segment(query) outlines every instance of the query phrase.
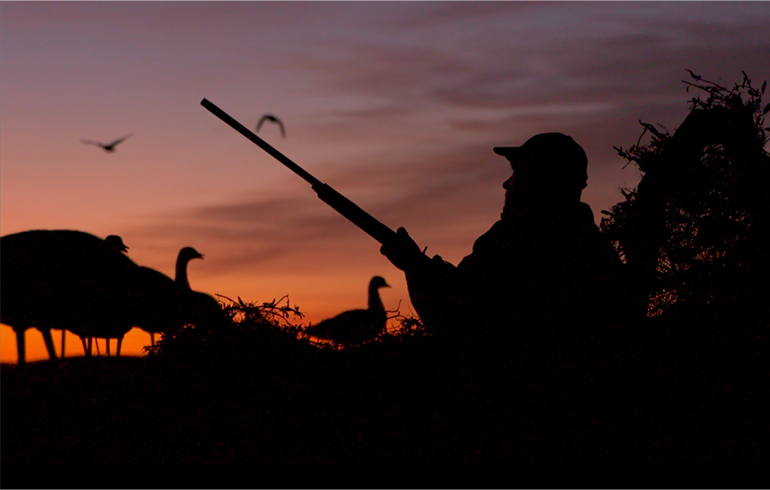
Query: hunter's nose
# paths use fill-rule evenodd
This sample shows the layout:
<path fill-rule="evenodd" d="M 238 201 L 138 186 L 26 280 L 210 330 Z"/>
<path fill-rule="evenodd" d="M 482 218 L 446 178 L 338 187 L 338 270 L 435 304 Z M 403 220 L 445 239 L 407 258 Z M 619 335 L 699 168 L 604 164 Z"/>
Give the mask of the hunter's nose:
<path fill-rule="evenodd" d="M 503 188 L 507 190 L 510 190 L 513 185 L 514 179 L 514 175 L 510 175 L 512 176 L 503 183 Z"/>

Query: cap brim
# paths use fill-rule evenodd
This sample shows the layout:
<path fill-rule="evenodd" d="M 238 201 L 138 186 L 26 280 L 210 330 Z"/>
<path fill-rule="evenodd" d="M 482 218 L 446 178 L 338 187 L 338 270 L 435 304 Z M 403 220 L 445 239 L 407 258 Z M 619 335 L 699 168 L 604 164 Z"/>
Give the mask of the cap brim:
<path fill-rule="evenodd" d="M 503 156 L 510 157 L 517 155 L 521 152 L 521 147 L 494 147 L 493 150 L 495 153 Z"/>

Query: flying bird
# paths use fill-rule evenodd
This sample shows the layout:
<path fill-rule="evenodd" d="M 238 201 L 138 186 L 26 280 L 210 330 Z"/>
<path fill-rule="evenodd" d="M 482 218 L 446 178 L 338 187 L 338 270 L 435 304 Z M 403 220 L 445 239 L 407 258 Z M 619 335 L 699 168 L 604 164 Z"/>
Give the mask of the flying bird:
<path fill-rule="evenodd" d="M 107 152 L 115 152 L 115 146 L 125 140 L 129 138 L 133 134 L 129 134 L 125 136 L 115 140 L 107 144 L 99 142 L 89 140 L 81 139 L 81 143 L 90 144 L 101 147 L 103 149 Z"/>
<path fill-rule="evenodd" d="M 282 136 L 285 138 L 285 131 L 284 126 L 280 119 L 273 115 L 269 114 L 266 114 L 261 117 L 257 125 L 256 130 L 258 133 L 260 129 L 265 120 L 270 121 L 279 125 Z"/>

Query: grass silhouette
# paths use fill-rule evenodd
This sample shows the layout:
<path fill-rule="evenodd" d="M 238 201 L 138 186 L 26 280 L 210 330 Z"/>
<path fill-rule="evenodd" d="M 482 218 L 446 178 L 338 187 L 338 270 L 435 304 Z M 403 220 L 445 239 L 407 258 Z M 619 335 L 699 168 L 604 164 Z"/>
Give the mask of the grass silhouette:
<path fill-rule="evenodd" d="M 302 313 L 285 298 L 259 304 L 223 299 L 221 303 L 230 320 L 221 324 L 189 326 L 167 334 L 141 358 L 79 358 L 2 367 L 2 457 L 4 462 L 131 463 L 300 463 L 362 462 L 396 463 L 455 462 L 612 462 L 712 460 L 725 461 L 760 461 L 765 456 L 756 449 L 766 431 L 755 382 L 763 382 L 758 369 L 736 377 L 720 363 L 699 362 L 654 348 L 653 340 L 630 346 L 619 341 L 627 331 L 665 332 L 675 326 L 662 317 L 651 318 L 638 325 L 613 326 L 596 345 L 590 338 L 575 339 L 576 348 L 542 353 L 544 357 L 524 361 L 515 346 L 471 347 L 448 344 L 425 333 L 417 319 L 395 313 L 399 326 L 390 334 L 360 346 L 342 349 L 314 344 L 302 337 Z M 596 363 L 589 354 L 600 348 L 611 352 Z"/>

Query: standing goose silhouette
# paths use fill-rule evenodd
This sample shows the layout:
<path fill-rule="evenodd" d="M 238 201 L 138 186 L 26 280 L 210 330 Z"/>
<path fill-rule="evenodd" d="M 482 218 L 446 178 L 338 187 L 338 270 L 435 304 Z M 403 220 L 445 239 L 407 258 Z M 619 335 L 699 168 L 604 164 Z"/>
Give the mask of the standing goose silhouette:
<path fill-rule="evenodd" d="M 87 233 L 71 230 L 32 230 L 3 236 L 0 240 L 0 264 L 2 283 L 0 290 L 0 322 L 11 326 L 16 334 L 19 365 L 25 363 L 25 331 L 32 326 L 42 332 L 49 358 L 56 359 L 51 333 L 52 328 L 64 328 L 81 337 L 85 347 L 85 339 L 89 337 L 104 323 L 119 323 L 123 321 L 113 307 L 113 303 L 123 295 L 121 281 L 136 265 L 121 252 L 125 247 L 119 237 L 114 236 L 106 241 Z"/>
<path fill-rule="evenodd" d="M 104 151 L 111 153 L 115 152 L 115 147 L 120 143 L 132 136 L 132 134 L 128 134 L 109 143 L 103 143 L 90 140 L 81 139 L 81 142 L 85 144 L 89 144 L 101 147 Z"/>
<path fill-rule="evenodd" d="M 226 320 L 226 316 L 217 300 L 208 294 L 192 290 L 187 275 L 187 265 L 190 260 L 198 258 L 204 260 L 204 255 L 198 252 L 193 247 L 186 247 L 181 249 L 177 261 L 175 283 L 183 290 L 182 295 L 185 307 L 188 311 L 186 313 L 187 323 L 193 323 L 197 324 L 206 323 L 218 323 Z"/>
<path fill-rule="evenodd" d="M 264 114 L 260 119 L 258 123 L 256 128 L 256 132 L 260 132 L 259 131 L 262 125 L 265 121 L 269 121 L 274 123 L 278 125 L 280 129 L 282 137 L 286 138 L 285 137 L 285 129 L 282 121 L 275 116 L 271 114 Z"/>
<path fill-rule="evenodd" d="M 221 322 L 225 315 L 216 299 L 206 294 L 191 290 L 186 280 L 186 271 L 180 277 L 184 284 L 180 284 L 163 273 L 148 267 L 138 266 L 123 281 L 124 295 L 115 302 L 115 309 L 123 320 L 119 327 L 129 326 L 126 329 L 111 328 L 102 329 L 97 337 L 118 339 L 117 355 L 119 356 L 123 337 L 128 330 L 137 327 L 151 334 L 151 339 L 154 343 L 154 333 L 161 333 L 176 329 L 181 329 L 184 325 Z M 190 248 L 181 250 L 177 260 L 179 268 L 185 266 L 194 254 L 201 255 Z"/>
<path fill-rule="evenodd" d="M 174 283 L 184 290 L 191 291 L 190 283 L 188 279 L 187 268 L 189 261 L 195 259 L 203 259 L 204 255 L 200 253 L 192 247 L 184 247 L 179 252 L 177 257 Z M 151 337 L 151 345 L 155 345 L 155 334 L 163 332 L 168 326 L 160 323 L 151 322 L 147 322 L 139 326 L 141 329 L 147 331 Z"/>
<path fill-rule="evenodd" d="M 128 253 L 129 247 L 125 245 L 121 237 L 116 235 L 109 235 L 103 240 L 107 248 L 112 254 L 123 253 Z M 86 356 L 90 356 L 92 352 L 93 337 L 87 337 L 79 336 Z M 65 346 L 65 341 L 67 329 L 62 328 L 61 353 L 61 358 L 64 358 L 66 353 Z M 98 343 L 97 345 L 97 351 L 98 349 Z"/>
<path fill-rule="evenodd" d="M 379 294 L 379 288 L 390 287 L 382 277 L 374 276 L 369 283 L 368 292 L 368 309 L 359 309 L 346 311 L 332 318 L 324 320 L 307 328 L 305 333 L 321 339 L 330 340 L 337 343 L 357 345 L 373 339 L 386 329 L 387 316 Z"/>
<path fill-rule="evenodd" d="M 190 260 L 197 259 L 204 259 L 204 255 L 200 253 L 192 247 L 185 247 L 180 250 L 177 258 L 175 274 L 175 282 L 182 287 L 187 289 L 191 289 L 187 273 L 187 266 Z"/>

